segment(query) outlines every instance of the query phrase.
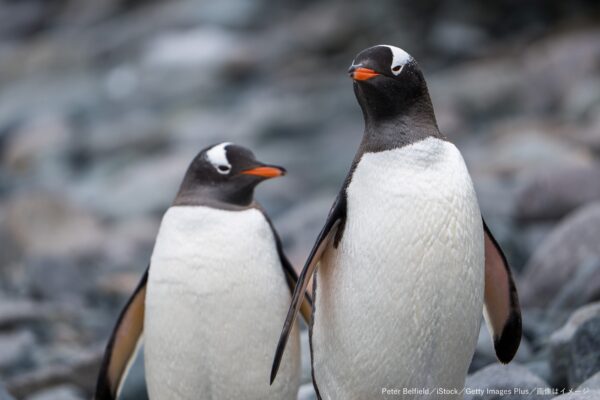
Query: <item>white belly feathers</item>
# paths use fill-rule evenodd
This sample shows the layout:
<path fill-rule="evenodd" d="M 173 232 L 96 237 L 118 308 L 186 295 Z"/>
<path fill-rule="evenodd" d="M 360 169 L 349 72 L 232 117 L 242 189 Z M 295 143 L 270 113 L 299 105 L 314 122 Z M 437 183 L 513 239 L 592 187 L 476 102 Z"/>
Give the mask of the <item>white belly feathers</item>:
<path fill-rule="evenodd" d="M 369 399 L 382 397 L 382 388 L 462 387 L 477 339 L 483 304 L 484 255 L 482 222 L 472 183 L 460 153 L 451 143 L 432 137 L 405 147 L 376 153 L 365 153 L 359 162 L 347 190 L 347 217 L 342 239 L 337 249 L 328 248 L 318 269 L 315 318 L 312 337 L 316 382 L 323 399 Z"/>
<path fill-rule="evenodd" d="M 283 273 L 270 226 L 259 210 L 229 211 L 205 207 L 171 207 L 163 219 L 152 258 L 148 284 L 144 333 L 145 339 L 145 358 L 148 387 L 151 399 L 293 399 L 299 386 L 299 349 L 298 328 L 294 329 L 279 375 L 273 386 L 269 386 L 269 373 L 275 347 L 290 301 L 290 294 Z"/>

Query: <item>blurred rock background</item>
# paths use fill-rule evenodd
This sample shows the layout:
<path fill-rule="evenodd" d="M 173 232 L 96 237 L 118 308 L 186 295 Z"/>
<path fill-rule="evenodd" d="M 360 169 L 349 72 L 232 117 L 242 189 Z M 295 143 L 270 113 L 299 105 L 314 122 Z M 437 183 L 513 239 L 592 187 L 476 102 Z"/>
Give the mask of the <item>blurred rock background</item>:
<path fill-rule="evenodd" d="M 32 400 L 85 399 L 91 396 L 102 351 L 117 314 L 147 264 L 162 213 L 169 206 L 189 161 L 201 148 L 226 139 L 251 147 L 261 159 L 288 167 L 288 177 L 262 186 L 257 195 L 273 217 L 291 259 L 299 268 L 311 245 L 347 170 L 362 133 L 362 120 L 346 71 L 356 52 L 380 42 L 402 46 L 418 59 L 428 80 L 440 127 L 462 151 L 474 178 L 484 216 L 509 255 L 524 307 L 524 339 L 515 363 L 505 368 L 496 364 L 490 339 L 483 329 L 468 382 L 473 387 L 525 387 L 545 389 L 547 399 L 563 389 L 589 388 L 568 398 L 595 398 L 600 385 L 600 87 L 600 4 L 596 1 L 438 0 L 361 2 L 357 1 L 177 0 L 1 0 L 0 13 L 0 397 Z M 301 399 L 312 398 L 306 364 Z"/>

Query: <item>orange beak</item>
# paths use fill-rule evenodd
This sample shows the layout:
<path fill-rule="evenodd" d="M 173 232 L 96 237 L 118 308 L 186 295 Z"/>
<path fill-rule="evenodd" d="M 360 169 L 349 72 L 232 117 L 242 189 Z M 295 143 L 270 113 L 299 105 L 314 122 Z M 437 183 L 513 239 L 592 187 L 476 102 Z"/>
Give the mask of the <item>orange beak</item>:
<path fill-rule="evenodd" d="M 380 75 L 380 74 L 371 69 L 359 67 L 350 72 L 350 76 L 355 80 L 362 81 L 370 79 Z"/>
<path fill-rule="evenodd" d="M 278 177 L 285 175 L 286 171 L 283 167 L 269 166 L 260 166 L 254 168 L 248 169 L 241 172 L 241 174 L 252 175 L 262 177 L 268 179 Z"/>

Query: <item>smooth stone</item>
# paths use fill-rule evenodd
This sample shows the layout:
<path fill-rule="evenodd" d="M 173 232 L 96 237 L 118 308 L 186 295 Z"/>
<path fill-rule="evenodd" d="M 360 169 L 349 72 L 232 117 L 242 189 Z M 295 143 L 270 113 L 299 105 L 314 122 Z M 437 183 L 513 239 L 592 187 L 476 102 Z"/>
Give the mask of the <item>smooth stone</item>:
<path fill-rule="evenodd" d="M 80 390 L 75 386 L 71 385 L 61 385 L 49 389 L 45 389 L 32 395 L 27 397 L 27 400 L 83 400 L 84 397 Z"/>
<path fill-rule="evenodd" d="M 509 400 L 540 399 L 548 399 L 552 397 L 551 395 L 537 394 L 538 389 L 544 390 L 550 387 L 541 378 L 535 375 L 525 367 L 516 363 L 512 363 L 507 365 L 497 364 L 490 365 L 467 377 L 465 385 L 465 400 L 489 400 L 502 399 Z M 471 390 L 476 389 L 484 389 L 483 395 L 471 393 L 467 393 L 467 389 Z M 497 392 L 489 392 L 492 390 L 499 390 L 510 391 L 502 395 Z M 529 393 L 516 393 L 515 388 L 526 390 Z"/>
<path fill-rule="evenodd" d="M 582 207 L 565 217 L 547 237 L 528 262 L 518 286 L 521 303 L 523 307 L 545 307 L 549 305 L 566 282 L 578 274 L 581 267 L 600 258 L 600 202 L 595 202 Z M 600 273 L 583 281 L 579 289 L 582 294 L 589 292 L 587 296 L 593 296 L 596 290 L 600 290 Z"/>
<path fill-rule="evenodd" d="M 0 384 L 0 400 L 15 400 L 6 390 L 1 381 Z"/>
<path fill-rule="evenodd" d="M 146 53 L 143 57 L 145 64 L 152 68 L 190 68 L 203 69 L 206 77 L 211 75 L 211 70 L 223 65 L 241 51 L 241 44 L 237 37 L 226 30 L 213 27 L 202 27 L 181 32 L 173 32 L 160 35 L 149 44 Z"/>
<path fill-rule="evenodd" d="M 298 393 L 297 400 L 315 400 L 317 399 L 315 391 L 313 386 L 312 383 L 308 383 L 301 386 L 300 387 Z"/>
<path fill-rule="evenodd" d="M 312 387 L 312 379 L 311 364 L 310 351 L 309 340 L 308 329 L 303 329 L 300 334 L 301 354 L 301 384 L 310 384 Z"/>
<path fill-rule="evenodd" d="M 41 180 L 52 181 L 56 175 L 61 173 L 59 164 L 63 164 L 71 133 L 68 124 L 63 116 L 52 114 L 45 115 L 33 115 L 13 132 L 7 141 L 4 158 L 7 167 L 15 174 L 19 176 L 30 174 L 36 174 Z"/>
<path fill-rule="evenodd" d="M 599 371 L 593 375 L 580 384 L 577 389 L 586 389 L 584 388 L 595 390 L 600 390 L 600 371 Z"/>
<path fill-rule="evenodd" d="M 550 364 L 549 357 L 547 354 L 544 359 L 540 359 L 528 362 L 525 366 L 533 373 L 542 379 L 546 382 L 550 381 L 552 377 L 552 370 Z M 548 353 L 547 350 L 543 352 Z"/>
<path fill-rule="evenodd" d="M 44 304 L 40 304 L 32 301 L 26 300 L 6 298 L 0 298 L 0 329 L 5 329 L 30 323 L 42 321 L 46 318 L 46 313 L 47 311 Z"/>
<path fill-rule="evenodd" d="M 570 346 L 570 353 L 569 386 L 576 387 L 584 381 L 600 370 L 600 315 L 585 322 L 577 329 Z"/>
<path fill-rule="evenodd" d="M 549 311 L 556 310 L 567 310 L 576 308 L 582 306 L 599 297 L 600 293 L 600 258 L 595 258 L 587 261 L 577 268 L 575 275 L 562 286 L 548 307 Z"/>
<path fill-rule="evenodd" d="M 100 221 L 93 215 L 79 206 L 74 204 L 59 194 L 40 191 L 27 191 L 13 196 L 8 202 L 5 213 L 5 226 L 7 231 L 14 239 L 23 252 L 29 257 L 65 257 L 70 258 L 82 255 L 87 255 L 100 252 L 104 234 Z"/>
<path fill-rule="evenodd" d="M 600 400 L 600 390 L 589 390 L 582 389 L 581 391 L 562 394 L 560 396 L 554 397 L 554 399 L 563 400 Z"/>
<path fill-rule="evenodd" d="M 12 378 L 7 381 L 7 386 L 11 392 L 19 399 L 24 398 L 41 392 L 47 388 L 66 385 L 80 388 L 91 395 L 94 390 L 100 365 L 104 352 L 104 346 L 91 352 L 84 350 L 80 350 L 70 362 L 66 363 L 48 363 L 38 368 L 29 370 Z"/>
<path fill-rule="evenodd" d="M 33 334 L 27 330 L 16 331 L 16 332 L 0 334 L 0 371 L 1 371 L 8 375 L 24 368 L 30 367 L 32 362 L 33 348 L 35 344 L 36 340 Z"/>
<path fill-rule="evenodd" d="M 523 220 L 557 219 L 584 204 L 600 199 L 600 164 L 594 164 L 589 166 L 577 167 L 563 167 L 559 166 L 550 170 L 541 171 L 530 177 L 517 198 L 515 209 L 517 218 Z"/>
<path fill-rule="evenodd" d="M 80 203 L 85 205 L 97 215 L 119 219 L 146 216 L 158 213 L 164 213 L 174 198 L 189 164 L 201 148 L 185 148 L 130 163 L 124 168 L 106 168 L 72 188 L 74 198 Z"/>
<path fill-rule="evenodd" d="M 568 372 L 571 368 L 571 344 L 576 333 L 581 326 L 587 321 L 600 317 L 600 302 L 596 302 L 580 308 L 574 312 L 563 326 L 552 334 L 549 338 L 547 344 L 550 350 L 550 365 L 552 372 L 552 378 L 549 382 L 554 387 L 568 387 Z"/>

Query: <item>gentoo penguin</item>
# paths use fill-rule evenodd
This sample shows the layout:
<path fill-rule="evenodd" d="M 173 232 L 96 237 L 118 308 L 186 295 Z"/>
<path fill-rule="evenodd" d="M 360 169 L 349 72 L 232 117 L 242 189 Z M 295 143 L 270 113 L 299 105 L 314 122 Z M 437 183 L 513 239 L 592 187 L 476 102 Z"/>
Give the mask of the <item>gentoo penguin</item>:
<path fill-rule="evenodd" d="M 295 399 L 299 385 L 300 368 L 299 335 L 297 326 L 292 327 L 291 350 L 282 363 L 282 379 L 276 386 L 269 386 L 269 374 L 274 346 L 280 332 L 281 321 L 285 317 L 297 276 L 282 250 L 281 242 L 270 220 L 254 199 L 254 188 L 263 180 L 284 175 L 284 168 L 260 163 L 248 149 L 229 143 L 221 143 L 201 151 L 189 166 L 174 202 L 162 219 L 149 267 L 121 315 L 107 347 L 97 386 L 96 399 L 116 399 L 143 332 L 146 380 L 150 399 L 278 399 Z M 310 318 L 310 297 L 303 298 L 303 316 Z"/>
<path fill-rule="evenodd" d="M 313 380 L 319 399 L 372 399 L 389 395 L 385 389 L 399 389 L 405 398 L 427 397 L 460 398 L 479 332 L 482 308 L 492 334 L 498 359 L 505 364 L 513 358 L 521 338 L 521 319 L 517 294 L 505 256 L 482 219 L 471 179 L 459 150 L 439 132 L 424 77 L 415 60 L 403 50 L 392 46 L 380 45 L 364 50 L 356 56 L 349 71 L 365 122 L 364 136 L 347 177 L 300 275 L 275 356 L 271 377 L 273 383 L 279 367 L 292 324 L 300 307 L 301 296 L 315 271 L 313 290 L 313 317 L 310 328 Z"/>

